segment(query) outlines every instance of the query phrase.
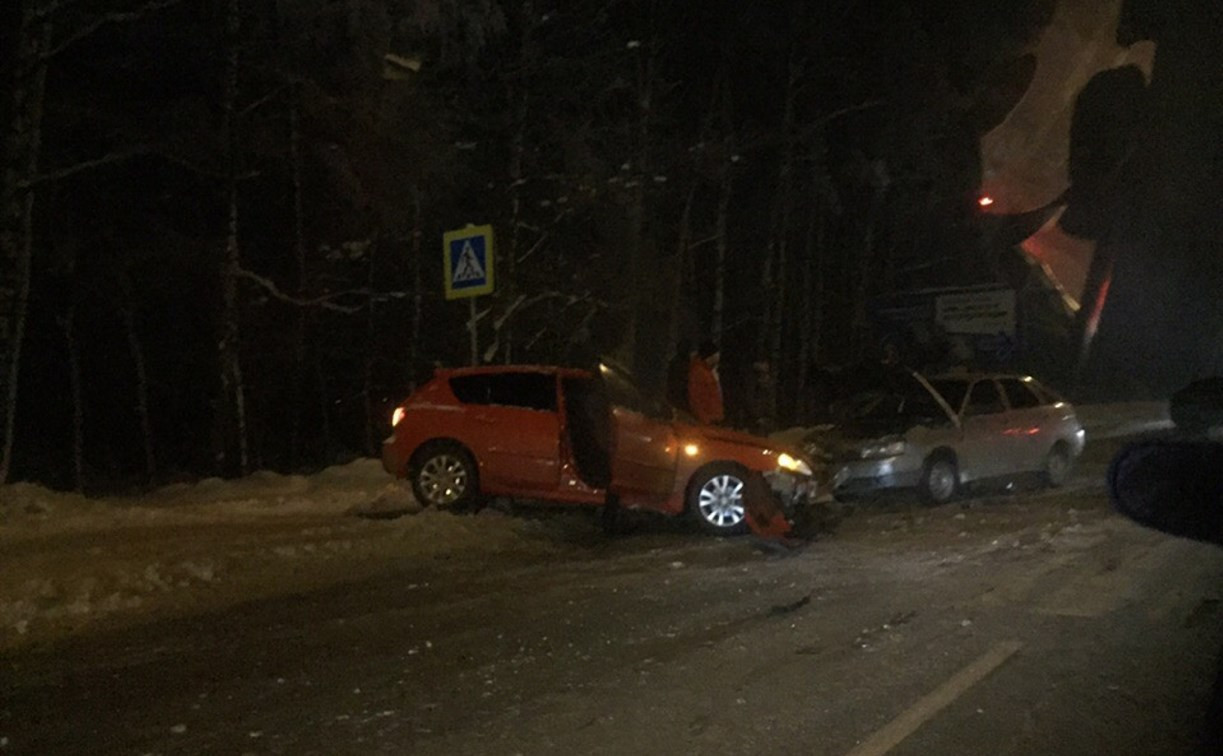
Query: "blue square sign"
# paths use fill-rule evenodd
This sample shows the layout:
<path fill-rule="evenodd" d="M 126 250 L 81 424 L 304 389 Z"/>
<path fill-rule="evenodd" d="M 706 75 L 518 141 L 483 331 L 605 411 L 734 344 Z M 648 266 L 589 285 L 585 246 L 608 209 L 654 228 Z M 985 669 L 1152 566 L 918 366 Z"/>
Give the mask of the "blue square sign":
<path fill-rule="evenodd" d="M 494 286 L 494 255 L 493 232 L 490 225 L 476 226 L 446 232 L 443 239 L 444 255 L 445 295 L 448 300 L 492 293 Z"/>

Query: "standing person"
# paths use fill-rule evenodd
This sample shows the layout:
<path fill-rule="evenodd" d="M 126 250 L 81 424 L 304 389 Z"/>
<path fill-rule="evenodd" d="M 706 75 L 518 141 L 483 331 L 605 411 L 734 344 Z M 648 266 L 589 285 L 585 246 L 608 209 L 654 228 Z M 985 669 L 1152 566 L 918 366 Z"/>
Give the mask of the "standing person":
<path fill-rule="evenodd" d="M 717 370 L 720 359 L 720 349 L 711 341 L 705 341 L 699 347 L 696 354 L 691 358 L 688 376 L 687 394 L 690 411 L 701 422 L 707 424 L 715 424 L 724 420 L 724 409 L 721 385 Z"/>
<path fill-rule="evenodd" d="M 752 374 L 748 381 L 745 404 L 746 414 L 745 420 L 749 431 L 761 435 L 766 435 L 774 430 L 775 421 L 776 387 L 769 360 L 759 360 L 752 365 Z"/>
<path fill-rule="evenodd" d="M 666 381 L 666 398 L 671 405 L 686 412 L 691 412 L 688 397 L 689 372 L 692 360 L 697 352 L 691 340 L 685 338 L 679 340 L 676 346 L 676 351 L 668 365 Z"/>

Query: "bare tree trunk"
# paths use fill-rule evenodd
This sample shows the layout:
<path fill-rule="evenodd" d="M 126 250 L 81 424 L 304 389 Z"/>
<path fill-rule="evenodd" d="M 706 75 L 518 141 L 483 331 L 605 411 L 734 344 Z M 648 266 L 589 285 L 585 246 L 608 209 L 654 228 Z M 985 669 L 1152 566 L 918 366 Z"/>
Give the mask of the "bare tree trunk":
<path fill-rule="evenodd" d="M 637 61 L 636 88 L 638 113 L 635 158 L 633 166 L 633 191 L 628 216 L 628 280 L 630 288 L 629 305 L 630 320 L 627 337 L 626 356 L 629 363 L 638 373 L 642 373 L 640 345 L 647 326 L 644 318 L 646 245 L 644 237 L 646 209 L 646 184 L 651 178 L 651 145 L 658 51 L 658 38 L 652 27 L 648 42 L 641 46 Z M 657 8 L 652 6 L 650 12 L 651 28 L 657 19 Z"/>
<path fill-rule="evenodd" d="M 521 244 L 522 202 L 522 187 L 525 181 L 524 166 L 530 99 L 530 89 L 527 79 L 534 63 L 534 51 L 532 43 L 532 33 L 538 23 L 533 0 L 523 0 L 521 9 L 522 19 L 519 66 L 520 74 L 519 89 L 510 93 L 514 112 L 514 132 L 511 140 L 509 172 L 510 208 L 510 224 L 508 245 L 502 257 L 504 276 L 498 274 L 501 299 L 507 308 L 513 307 L 520 287 L 517 278 L 517 265 Z M 514 343 L 514 316 L 505 319 L 501 331 L 494 336 L 502 346 L 504 362 L 508 364 L 513 361 Z"/>
<path fill-rule="evenodd" d="M 136 378 L 136 407 L 141 427 L 143 441 L 145 462 L 145 481 L 150 484 L 155 480 L 156 471 L 155 443 L 150 412 L 147 368 L 143 348 L 135 324 L 135 316 L 131 302 L 125 302 L 122 314 L 130 356 L 132 360 Z"/>
<path fill-rule="evenodd" d="M 681 317 L 684 307 L 687 278 L 688 261 L 691 246 L 692 214 L 699 185 L 699 178 L 694 177 L 681 214 L 675 260 L 672 271 L 668 340 L 668 353 L 673 353 L 678 343 Z"/>
<path fill-rule="evenodd" d="M 0 345 L 0 383 L 3 387 L 0 410 L 0 485 L 8 480 L 12 464 L 22 344 L 24 337 L 30 290 L 33 249 L 33 218 L 35 190 L 27 184 L 37 174 L 40 155 L 47 67 L 44 55 L 51 44 L 51 22 L 35 13 L 35 3 L 25 2 L 13 56 L 14 64 L 10 85 L 9 118 L 3 137 L 4 164 L 0 193 Z"/>
<path fill-rule="evenodd" d="M 313 364 L 318 392 L 318 398 L 321 423 L 322 444 L 324 459 L 324 464 L 331 464 L 331 451 L 333 443 L 331 417 L 330 418 L 331 404 L 328 397 L 326 380 L 320 350 L 313 350 Z"/>
<path fill-rule="evenodd" d="M 289 123 L 290 164 L 293 216 L 293 236 L 296 271 L 296 289 L 298 297 L 304 297 L 307 281 L 306 247 L 304 229 L 303 172 L 302 163 L 299 88 L 295 87 L 290 96 Z M 306 307 L 298 307 L 297 312 L 294 345 L 294 400 L 290 410 L 290 464 L 292 469 L 298 469 L 301 461 L 301 427 L 302 413 L 297 409 L 305 406 L 306 367 L 306 353 L 309 324 L 309 314 Z"/>
<path fill-rule="evenodd" d="M 422 201 L 420 187 L 414 185 L 411 189 L 413 212 L 413 224 L 411 241 L 413 282 L 411 332 L 411 344 L 409 350 L 411 375 L 410 380 L 414 382 L 422 378 L 416 374 L 420 367 L 420 359 L 421 355 L 420 342 L 422 332 L 424 287 L 422 272 L 423 267 L 422 246 L 423 231 L 422 224 Z"/>
<path fill-rule="evenodd" d="M 732 169 L 729 159 L 723 164 L 722 171 L 716 220 L 715 271 L 715 280 L 711 329 L 711 340 L 721 348 L 724 333 L 725 299 L 727 281 L 728 233 L 728 224 L 729 206 L 733 185 Z"/>
<path fill-rule="evenodd" d="M 770 253 L 766 275 L 773 274 L 770 282 L 766 277 L 765 300 L 765 331 L 760 343 L 768 345 L 768 356 L 774 375 L 779 377 L 791 374 L 783 367 L 782 338 L 783 322 L 789 296 L 788 268 L 790 224 L 793 211 L 793 187 L 795 102 L 802 69 L 802 64 L 795 59 L 796 51 L 791 52 L 781 127 L 782 147 L 777 186 L 775 223 L 771 237 Z M 780 391 L 773 391 L 768 399 L 773 406 L 767 408 L 770 417 L 777 417 L 777 397 Z"/>
<path fill-rule="evenodd" d="M 377 252 L 380 242 L 377 238 L 370 242 L 366 287 L 370 294 L 367 305 L 366 330 L 366 351 L 364 363 L 363 388 L 363 400 L 365 416 L 365 449 L 367 456 L 373 456 L 376 448 L 375 428 L 381 423 L 375 424 L 374 391 L 374 365 L 377 343 L 376 316 L 376 300 L 373 294 L 376 282 L 376 268 Z"/>
<path fill-rule="evenodd" d="M 861 253 L 856 277 L 853 307 L 853 333 L 856 357 L 860 359 L 866 357 L 867 347 L 867 336 L 869 329 L 869 314 L 868 301 L 870 294 L 870 285 L 876 254 L 877 221 L 882 200 L 882 190 L 875 190 L 868 212 Z"/>
<path fill-rule="evenodd" d="M 73 490 L 79 493 L 83 490 L 84 466 L 83 458 L 84 436 L 84 420 L 83 387 L 80 359 L 80 352 L 76 328 L 76 310 L 75 291 L 66 312 L 60 319 L 60 324 L 64 334 L 68 362 L 70 389 L 72 408 L 72 466 L 73 476 L 72 480 Z"/>
<path fill-rule="evenodd" d="M 801 288 L 801 304 L 799 320 L 799 348 L 797 358 L 797 390 L 790 395 L 800 398 L 808 394 L 813 340 L 812 326 L 814 320 L 813 313 L 815 309 L 815 294 L 813 290 L 814 270 L 817 264 L 816 229 L 821 208 L 818 200 L 813 200 L 805 228 Z"/>
<path fill-rule="evenodd" d="M 826 280 L 824 267 L 826 263 L 825 244 L 829 206 L 826 193 L 827 181 L 824 165 L 817 160 L 812 170 L 811 195 L 812 199 L 804 239 L 804 259 L 802 285 L 802 306 L 798 388 L 797 396 L 811 397 L 811 376 L 814 363 L 823 357 L 824 312 L 825 308 Z M 803 413 L 811 409 L 809 402 L 800 406 Z"/>
<path fill-rule="evenodd" d="M 229 0 L 226 21 L 227 51 L 222 99 L 222 135 L 225 152 L 227 217 L 226 240 L 221 269 L 222 306 L 219 351 L 222 400 L 220 410 L 224 427 L 222 434 L 222 466 L 229 466 L 230 443 L 236 443 L 238 470 L 244 476 L 249 470 L 249 455 L 244 385 L 240 355 L 240 295 L 239 280 L 241 265 L 239 238 L 239 214 L 236 112 L 239 62 L 240 0 Z"/>

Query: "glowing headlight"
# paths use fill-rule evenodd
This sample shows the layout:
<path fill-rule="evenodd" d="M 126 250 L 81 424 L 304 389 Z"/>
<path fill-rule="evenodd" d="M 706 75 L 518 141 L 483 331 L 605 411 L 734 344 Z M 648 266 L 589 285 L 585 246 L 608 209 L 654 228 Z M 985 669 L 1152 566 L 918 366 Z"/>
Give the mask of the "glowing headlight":
<path fill-rule="evenodd" d="M 693 443 L 689 443 L 683 446 L 683 450 L 686 455 L 690 457 L 694 457 L 698 456 L 700 452 L 700 448 L 697 444 Z"/>
<path fill-rule="evenodd" d="M 405 409 L 401 406 L 395 408 L 392 418 L 392 427 L 396 427 L 403 419 L 405 415 Z"/>
<path fill-rule="evenodd" d="M 865 459 L 884 458 L 900 456 L 905 452 L 906 447 L 904 441 L 896 441 L 888 443 L 871 445 L 864 447 L 860 450 L 861 457 Z"/>
<path fill-rule="evenodd" d="M 812 475 L 812 471 L 809 465 L 803 460 L 797 459 L 786 453 L 782 453 L 777 457 L 778 466 L 783 469 L 792 472 L 803 475 Z"/>

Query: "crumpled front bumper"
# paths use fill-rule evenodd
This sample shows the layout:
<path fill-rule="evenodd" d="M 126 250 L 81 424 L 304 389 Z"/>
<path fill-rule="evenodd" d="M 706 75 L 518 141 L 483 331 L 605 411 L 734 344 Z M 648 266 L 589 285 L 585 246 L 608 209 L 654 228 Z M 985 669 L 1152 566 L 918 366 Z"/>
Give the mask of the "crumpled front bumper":
<path fill-rule="evenodd" d="M 833 477 L 833 488 L 839 492 L 848 493 L 861 493 L 886 489 L 914 487 L 919 483 L 921 475 L 921 459 L 900 456 L 887 458 L 845 461 L 838 464 Z"/>
<path fill-rule="evenodd" d="M 803 507 L 832 499 L 832 486 L 821 482 L 816 476 L 807 476 L 781 471 L 763 473 L 765 480 L 781 505 L 785 513 L 789 515 Z"/>
<path fill-rule="evenodd" d="M 841 513 L 833 494 L 834 487 L 832 479 L 827 470 L 817 470 L 816 476 L 802 476 L 781 471 L 764 474 L 765 479 L 781 507 L 786 524 L 786 537 L 802 539 L 815 538 L 819 533 L 833 530 L 840 521 Z"/>

